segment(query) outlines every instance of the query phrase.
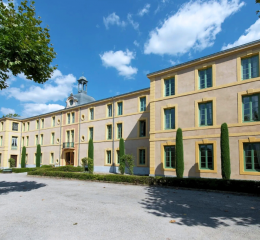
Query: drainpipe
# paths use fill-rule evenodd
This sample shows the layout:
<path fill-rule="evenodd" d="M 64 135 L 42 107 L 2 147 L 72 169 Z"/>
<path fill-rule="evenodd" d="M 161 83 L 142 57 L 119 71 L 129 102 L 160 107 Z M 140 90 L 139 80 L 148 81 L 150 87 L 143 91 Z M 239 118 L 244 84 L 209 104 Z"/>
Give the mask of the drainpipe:
<path fill-rule="evenodd" d="M 80 134 L 81 120 L 81 108 L 79 108 L 79 114 L 80 112 L 79 117 L 79 142 L 78 147 L 79 145 L 78 150 L 78 165 L 79 167 L 80 159 Z"/>
<path fill-rule="evenodd" d="M 114 139 L 115 127 L 114 125 L 115 121 L 114 114 L 115 116 L 115 111 L 114 104 L 115 106 L 114 101 L 114 97 L 112 97 L 113 103 L 113 112 L 112 117 L 113 115 L 113 122 L 112 126 L 113 130 L 112 139 L 112 160 L 113 172 L 116 173 L 116 169 L 114 161 Z"/>
<path fill-rule="evenodd" d="M 21 128 L 20 141 L 20 160 L 21 158 L 21 153 L 22 145 L 21 147 L 22 134 L 22 127 L 23 123 L 21 121 Z M 21 165 L 20 163 L 20 167 L 21 169 Z M 19 159 L 18 160 L 19 162 Z"/>
<path fill-rule="evenodd" d="M 60 158 L 61 150 L 62 142 L 61 139 L 62 141 L 61 136 L 62 127 L 61 129 L 62 125 L 62 112 L 61 110 L 61 114 L 60 127 L 60 141 L 59 154 L 59 168 L 60 166 Z"/>

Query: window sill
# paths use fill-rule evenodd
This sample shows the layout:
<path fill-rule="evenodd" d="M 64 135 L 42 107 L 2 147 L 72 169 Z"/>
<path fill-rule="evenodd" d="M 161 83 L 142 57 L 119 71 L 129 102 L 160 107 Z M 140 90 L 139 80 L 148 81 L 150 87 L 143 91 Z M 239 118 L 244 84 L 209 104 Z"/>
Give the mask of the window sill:
<path fill-rule="evenodd" d="M 199 169 L 195 172 L 204 173 L 217 173 L 217 170 L 203 169 Z"/>

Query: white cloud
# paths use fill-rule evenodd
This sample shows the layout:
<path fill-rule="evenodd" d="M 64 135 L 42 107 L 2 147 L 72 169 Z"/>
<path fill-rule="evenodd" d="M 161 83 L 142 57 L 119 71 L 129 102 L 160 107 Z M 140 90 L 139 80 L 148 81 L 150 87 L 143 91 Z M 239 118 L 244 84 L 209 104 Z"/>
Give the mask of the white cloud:
<path fill-rule="evenodd" d="M 227 17 L 238 11 L 245 3 L 240 0 L 222 0 L 202 1 L 198 0 L 196 1 L 191 1 L 185 4 L 179 9 L 177 13 L 165 19 L 162 25 L 150 32 L 150 39 L 145 43 L 144 50 L 144 54 L 166 54 L 175 55 L 187 53 L 190 49 L 201 50 L 213 45 L 217 34 L 221 31 L 221 25 Z"/>
<path fill-rule="evenodd" d="M 20 88 L 24 88 L 25 87 L 23 83 L 22 85 L 21 83 Z"/>
<path fill-rule="evenodd" d="M 143 16 L 143 15 L 148 13 L 150 8 L 150 4 L 146 4 L 143 9 L 141 9 L 138 13 L 139 16 Z"/>
<path fill-rule="evenodd" d="M 20 101 L 25 102 L 46 103 L 50 101 L 57 102 L 55 101 L 63 100 L 68 97 L 68 96 L 72 91 L 73 87 L 76 82 L 76 78 L 71 74 L 66 75 L 62 75 L 60 71 L 59 70 L 55 70 L 55 71 L 52 78 L 56 78 L 52 80 L 50 80 L 43 85 L 40 85 L 43 87 L 37 86 L 33 86 L 28 89 L 24 91 L 22 91 L 22 89 L 14 87 L 10 87 L 1 91 L 1 95 L 5 95 L 9 98 L 13 97 L 14 98 Z"/>
<path fill-rule="evenodd" d="M 135 40 L 133 43 L 135 46 L 139 47 L 140 44 Z"/>
<path fill-rule="evenodd" d="M 64 109 L 64 106 L 57 104 L 43 104 L 27 103 L 28 104 L 23 104 L 24 110 L 23 108 L 22 116 L 27 117 L 38 115 L 50 112 L 59 110 Z"/>
<path fill-rule="evenodd" d="M 115 51 L 117 52 L 111 51 L 105 52 L 104 54 L 100 54 L 100 57 L 104 66 L 107 67 L 112 67 L 116 68 L 119 73 L 119 75 L 123 76 L 127 78 L 133 78 L 133 75 L 137 73 L 138 69 L 131 66 L 130 65 L 132 59 L 135 59 L 135 53 L 132 52 L 127 49 L 125 52 L 121 51 Z"/>
<path fill-rule="evenodd" d="M 127 17 L 127 18 L 129 22 L 133 27 L 135 30 L 138 30 L 139 26 L 139 23 L 138 22 L 134 22 L 132 18 L 132 14 L 128 14 Z"/>
<path fill-rule="evenodd" d="M 175 65 L 179 64 L 181 62 L 179 60 L 175 61 L 174 61 L 170 59 L 169 61 L 172 66 Z"/>
<path fill-rule="evenodd" d="M 245 34 L 241 35 L 237 41 L 236 41 L 232 44 L 228 44 L 227 46 L 223 46 L 222 49 L 223 50 L 234 47 L 244 44 L 245 44 L 252 41 L 259 40 L 260 38 L 260 19 L 259 19 L 247 29 L 245 30 Z"/>
<path fill-rule="evenodd" d="M 115 14 L 115 12 L 109 15 L 105 18 L 106 17 L 103 17 L 103 21 L 106 28 L 107 29 L 109 29 L 109 25 L 115 25 L 119 26 L 124 27 L 126 26 L 126 22 L 122 21 L 120 21 L 120 17 L 119 16 Z"/>
<path fill-rule="evenodd" d="M 15 110 L 10 108 L 1 107 L 0 111 L 5 115 L 10 114 L 15 114 Z"/>

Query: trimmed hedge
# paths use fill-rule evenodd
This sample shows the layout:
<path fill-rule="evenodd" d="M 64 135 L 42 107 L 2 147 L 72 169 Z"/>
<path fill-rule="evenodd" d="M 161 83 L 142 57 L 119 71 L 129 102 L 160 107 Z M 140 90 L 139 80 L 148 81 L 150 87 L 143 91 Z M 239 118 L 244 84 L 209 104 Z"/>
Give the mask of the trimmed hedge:
<path fill-rule="evenodd" d="M 40 167 L 41 157 L 41 148 L 40 144 L 37 145 L 36 160 L 36 167 Z"/>
<path fill-rule="evenodd" d="M 12 172 L 17 173 L 29 172 L 37 170 L 39 168 L 12 168 Z"/>
<path fill-rule="evenodd" d="M 93 159 L 94 162 L 94 147 L 92 138 L 90 138 L 88 145 L 88 158 L 89 158 Z"/>
<path fill-rule="evenodd" d="M 220 139 L 221 153 L 221 160 L 222 178 L 225 179 L 230 179 L 231 172 L 230 159 L 230 155 L 229 138 L 229 134 L 228 127 L 226 123 L 223 123 L 221 126 L 221 135 Z"/>
<path fill-rule="evenodd" d="M 123 161 L 121 161 L 121 156 L 122 158 L 125 154 L 125 148 L 124 139 L 122 138 L 120 138 L 119 147 L 119 170 L 121 174 L 124 174 L 125 172 L 125 162 Z"/>
<path fill-rule="evenodd" d="M 176 134 L 176 173 L 177 177 L 182 178 L 183 178 L 184 168 L 184 159 L 183 144 L 182 129 L 180 128 L 178 128 Z"/>
<path fill-rule="evenodd" d="M 173 178 L 165 177 L 159 177 L 139 176 L 123 175 L 115 174 L 99 175 L 84 173 L 65 172 L 59 171 L 50 171 L 46 169 L 28 172 L 28 175 L 34 175 L 56 177 L 84 180 L 101 181 L 111 182 L 118 183 L 129 183 L 137 185 L 148 185 L 152 186 L 154 185 L 158 186 L 171 187 L 177 187 L 198 189 L 213 190 L 224 191 L 228 191 L 242 193 L 248 193 L 260 195 L 260 181 L 238 180 L 208 179 L 210 178 L 181 178 L 171 177 Z"/>
<path fill-rule="evenodd" d="M 22 151 L 21 164 L 21 168 L 25 168 L 26 166 L 26 148 L 27 147 L 23 146 Z"/>

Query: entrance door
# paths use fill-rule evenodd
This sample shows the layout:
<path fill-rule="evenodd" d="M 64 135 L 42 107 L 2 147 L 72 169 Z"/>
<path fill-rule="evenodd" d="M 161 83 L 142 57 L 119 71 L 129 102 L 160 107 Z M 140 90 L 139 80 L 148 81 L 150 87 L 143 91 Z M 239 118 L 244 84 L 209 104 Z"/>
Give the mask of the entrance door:
<path fill-rule="evenodd" d="M 17 167 L 17 155 L 11 155 L 11 158 L 15 160 L 15 167 Z"/>
<path fill-rule="evenodd" d="M 74 152 L 67 152 L 65 157 L 66 163 L 66 165 L 74 165 Z"/>

